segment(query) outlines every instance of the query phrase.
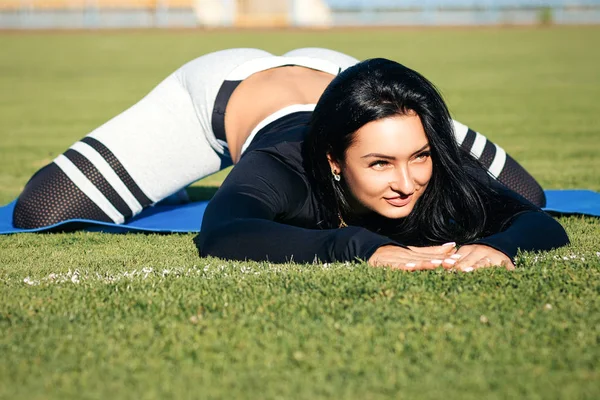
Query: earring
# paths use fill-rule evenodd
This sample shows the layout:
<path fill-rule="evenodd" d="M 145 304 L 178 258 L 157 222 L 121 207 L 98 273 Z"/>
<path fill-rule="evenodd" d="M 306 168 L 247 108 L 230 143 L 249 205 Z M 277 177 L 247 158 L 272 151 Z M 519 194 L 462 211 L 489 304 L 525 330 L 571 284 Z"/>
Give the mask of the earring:
<path fill-rule="evenodd" d="M 339 182 L 341 180 L 341 176 L 334 170 L 332 170 L 332 174 L 335 181 Z"/>

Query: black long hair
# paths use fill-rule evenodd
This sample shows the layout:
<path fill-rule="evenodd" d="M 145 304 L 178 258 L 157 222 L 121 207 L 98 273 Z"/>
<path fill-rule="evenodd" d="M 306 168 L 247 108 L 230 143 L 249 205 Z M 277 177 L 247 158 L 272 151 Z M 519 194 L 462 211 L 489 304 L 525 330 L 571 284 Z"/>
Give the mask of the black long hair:
<path fill-rule="evenodd" d="M 365 60 L 344 71 L 331 82 L 317 103 L 304 144 L 305 168 L 312 182 L 323 211 L 321 226 L 325 228 L 339 227 L 341 219 L 351 223 L 359 218 L 351 207 L 350 195 L 343 181 L 337 182 L 333 180 L 327 156 L 343 164 L 346 150 L 352 143 L 356 131 L 369 122 L 395 116 L 415 113 L 419 116 L 431 148 L 433 172 L 426 190 L 416 203 L 414 209 L 407 217 L 396 220 L 387 220 L 379 216 L 370 216 L 371 224 L 363 220 L 362 225 L 377 225 L 375 229 L 398 240 L 410 238 L 412 244 L 439 243 L 449 241 L 466 242 L 482 235 L 488 216 L 489 204 L 495 194 L 492 189 L 470 176 L 468 170 L 480 168 L 476 159 L 459 150 L 454 135 L 449 112 L 441 96 L 433 84 L 417 72 L 396 62 L 381 58 Z"/>

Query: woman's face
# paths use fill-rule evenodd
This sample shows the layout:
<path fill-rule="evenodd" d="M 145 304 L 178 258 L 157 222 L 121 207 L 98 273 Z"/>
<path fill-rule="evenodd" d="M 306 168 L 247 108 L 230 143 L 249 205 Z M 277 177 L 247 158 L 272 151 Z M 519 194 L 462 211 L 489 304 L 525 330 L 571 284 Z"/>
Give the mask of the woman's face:
<path fill-rule="evenodd" d="M 330 164 L 333 170 L 340 174 L 347 187 L 352 194 L 359 212 L 373 211 L 387 218 L 396 219 L 408 216 L 413 209 L 416 202 L 423 194 L 432 176 L 432 164 L 430 147 L 419 116 L 412 111 L 406 115 L 390 117 L 368 123 L 355 132 L 354 143 L 346 150 L 344 162 L 336 162 L 330 158 Z"/>

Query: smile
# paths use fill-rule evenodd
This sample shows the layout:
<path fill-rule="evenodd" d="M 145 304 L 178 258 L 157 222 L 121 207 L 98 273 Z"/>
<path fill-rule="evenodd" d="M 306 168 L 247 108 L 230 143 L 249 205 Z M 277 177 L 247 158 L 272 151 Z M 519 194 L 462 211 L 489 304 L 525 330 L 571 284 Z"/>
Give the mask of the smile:
<path fill-rule="evenodd" d="M 411 202 L 412 198 L 413 195 L 406 196 L 408 197 L 403 198 L 399 196 L 390 198 L 384 198 L 386 202 L 395 207 L 403 207 L 407 205 Z"/>

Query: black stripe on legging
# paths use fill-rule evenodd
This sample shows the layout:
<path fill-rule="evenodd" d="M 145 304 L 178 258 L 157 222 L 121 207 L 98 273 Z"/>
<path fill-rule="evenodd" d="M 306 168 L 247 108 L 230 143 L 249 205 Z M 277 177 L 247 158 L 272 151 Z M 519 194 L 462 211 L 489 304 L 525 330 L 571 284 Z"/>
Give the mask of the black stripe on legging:
<path fill-rule="evenodd" d="M 86 158 L 81 154 L 75 150 L 69 148 L 64 154 L 94 185 L 125 218 L 132 216 L 133 212 L 131 209 L 117 192 L 95 166 Z"/>
<path fill-rule="evenodd" d="M 142 206 L 145 207 L 152 203 L 150 199 L 145 194 L 114 155 L 106 146 L 97 140 L 88 136 L 87 136 L 80 140 L 89 145 L 97 151 L 107 162 L 126 186 Z"/>
<path fill-rule="evenodd" d="M 495 144 L 488 140 L 486 140 L 486 143 L 483 151 L 481 156 L 479 160 L 483 166 L 487 169 L 489 169 L 495 157 L 496 153 L 496 148 Z"/>
<path fill-rule="evenodd" d="M 476 134 L 474 130 L 468 129 L 468 131 L 465 138 L 462 143 L 461 146 L 462 149 L 468 151 L 466 152 L 470 152 L 474 143 L 476 136 Z"/>

